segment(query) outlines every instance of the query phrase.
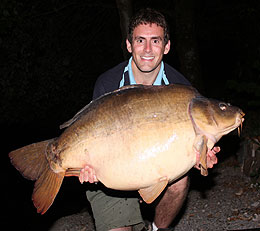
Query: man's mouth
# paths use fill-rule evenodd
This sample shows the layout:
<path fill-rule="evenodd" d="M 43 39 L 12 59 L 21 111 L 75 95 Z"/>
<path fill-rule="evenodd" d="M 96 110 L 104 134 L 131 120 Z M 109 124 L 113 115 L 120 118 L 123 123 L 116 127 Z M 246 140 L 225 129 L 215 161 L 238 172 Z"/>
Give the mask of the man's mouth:
<path fill-rule="evenodd" d="M 150 60 L 154 59 L 154 56 L 141 56 L 142 59 L 146 60 Z"/>

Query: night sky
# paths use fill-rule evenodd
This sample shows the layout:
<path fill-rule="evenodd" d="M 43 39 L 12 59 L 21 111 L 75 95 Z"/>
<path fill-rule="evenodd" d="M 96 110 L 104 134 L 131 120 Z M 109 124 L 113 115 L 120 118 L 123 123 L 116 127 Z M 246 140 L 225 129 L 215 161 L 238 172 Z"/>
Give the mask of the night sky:
<path fill-rule="evenodd" d="M 9 163 L 8 152 L 31 143 L 55 137 L 60 135 L 59 125 L 71 118 L 74 114 L 91 101 L 93 88 L 96 80 L 99 75 L 124 60 L 121 44 L 122 40 L 116 1 L 96 1 L 92 0 L 58 1 L 35 1 L 3 0 L 0 4 L 0 69 L 1 113 L 0 118 L 2 134 L 2 162 L 4 167 L 2 181 L 3 202 L 8 202 L 2 207 L 4 215 L 2 219 L 10 225 L 10 231 L 18 227 L 25 230 L 45 230 L 53 221 L 60 217 L 78 212 L 89 204 L 84 196 L 88 184 L 80 185 L 76 178 L 66 178 L 58 195 L 53 205 L 46 214 L 42 216 L 38 215 L 31 201 L 33 182 L 24 179 Z M 260 135 L 260 124 L 259 120 L 260 102 L 260 1 L 256 0 L 193 0 L 185 0 L 188 4 L 181 11 L 177 8 L 179 0 L 142 1 L 132 0 L 133 13 L 140 8 L 149 6 L 162 12 L 166 17 L 170 25 L 171 33 L 171 50 L 164 60 L 190 79 L 189 75 L 182 63 L 183 54 L 180 40 L 178 41 L 176 13 L 181 12 L 184 20 L 188 11 L 187 19 L 192 14 L 193 37 L 199 59 L 199 76 L 202 80 L 203 84 L 199 90 L 206 96 L 225 100 L 242 108 L 246 115 L 244 136 Z M 236 152 L 229 147 L 228 149 L 232 153 Z M 225 151 L 225 140 L 222 147 Z M 233 139 L 227 138 L 226 143 Z M 238 146 L 237 139 L 234 147 Z"/>

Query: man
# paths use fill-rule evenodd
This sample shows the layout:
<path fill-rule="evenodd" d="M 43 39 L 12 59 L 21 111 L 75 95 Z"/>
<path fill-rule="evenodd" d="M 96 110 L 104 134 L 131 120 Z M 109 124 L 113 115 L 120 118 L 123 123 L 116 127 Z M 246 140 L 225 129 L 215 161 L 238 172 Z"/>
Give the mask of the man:
<path fill-rule="evenodd" d="M 162 62 L 163 55 L 168 53 L 170 49 L 169 31 L 167 24 L 163 15 L 156 11 L 151 9 L 145 9 L 140 11 L 137 15 L 133 17 L 130 23 L 128 37 L 126 41 L 127 49 L 132 55 L 129 61 L 123 62 L 100 76 L 96 83 L 93 96 L 94 99 L 106 93 L 117 89 L 123 86 L 135 84 L 153 85 L 183 84 L 190 85 L 189 81 L 186 79 L 172 67 Z M 121 192 L 108 189 L 98 185 L 94 185 L 92 190 L 87 191 L 87 197 L 91 204 L 97 231 L 111 230 L 115 231 L 120 230 L 140 230 L 145 226 L 140 211 L 138 198 L 132 197 L 130 192 Z M 155 213 L 154 222 L 150 225 L 149 230 L 170 230 L 168 227 L 180 210 L 188 192 L 189 180 L 187 174 L 185 176 L 168 186 L 157 205 L 155 209 Z M 80 182 L 88 181 L 92 183 L 97 181 L 94 170 L 87 166 L 81 171 Z M 208 167 L 212 167 L 217 163 L 217 159 L 215 155 L 220 149 L 217 147 L 208 152 Z"/>

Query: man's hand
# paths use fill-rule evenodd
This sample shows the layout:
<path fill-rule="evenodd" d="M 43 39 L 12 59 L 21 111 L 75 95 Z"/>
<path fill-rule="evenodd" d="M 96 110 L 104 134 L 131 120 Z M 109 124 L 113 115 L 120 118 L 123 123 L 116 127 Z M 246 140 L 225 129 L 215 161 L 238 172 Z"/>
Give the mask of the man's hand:
<path fill-rule="evenodd" d="M 215 165 L 213 164 L 217 164 L 218 160 L 216 156 L 217 153 L 220 152 L 220 147 L 216 146 L 218 147 L 214 147 L 212 150 L 208 150 L 207 155 L 207 167 L 209 168 L 211 168 Z"/>
<path fill-rule="evenodd" d="M 217 164 L 218 160 L 216 156 L 217 153 L 220 152 L 220 147 L 217 146 L 212 149 L 207 151 L 207 167 L 209 168 L 211 168 L 215 165 L 213 164 Z M 200 154 L 198 153 L 196 153 L 196 165 L 194 167 L 200 170 Z"/>
<path fill-rule="evenodd" d="M 81 169 L 79 177 L 79 181 L 81 182 L 82 185 L 85 182 L 93 183 L 98 182 L 95 171 L 93 168 L 87 165 L 85 167 Z"/>

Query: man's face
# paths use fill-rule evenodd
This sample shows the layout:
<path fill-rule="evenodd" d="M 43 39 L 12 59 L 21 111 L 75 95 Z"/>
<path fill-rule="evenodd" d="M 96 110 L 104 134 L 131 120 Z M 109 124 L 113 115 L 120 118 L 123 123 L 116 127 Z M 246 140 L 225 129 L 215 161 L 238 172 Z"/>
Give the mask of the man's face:
<path fill-rule="evenodd" d="M 159 67 L 163 57 L 163 55 L 168 53 L 170 49 L 170 40 L 165 46 L 164 41 L 164 32 L 163 28 L 154 24 L 141 24 L 134 29 L 133 33 L 133 37 L 132 44 L 127 40 L 126 42 L 128 51 L 132 54 L 134 63 L 137 68 L 142 72 L 150 72 L 160 68 Z"/>

